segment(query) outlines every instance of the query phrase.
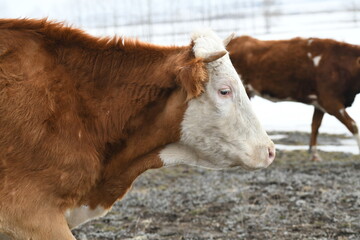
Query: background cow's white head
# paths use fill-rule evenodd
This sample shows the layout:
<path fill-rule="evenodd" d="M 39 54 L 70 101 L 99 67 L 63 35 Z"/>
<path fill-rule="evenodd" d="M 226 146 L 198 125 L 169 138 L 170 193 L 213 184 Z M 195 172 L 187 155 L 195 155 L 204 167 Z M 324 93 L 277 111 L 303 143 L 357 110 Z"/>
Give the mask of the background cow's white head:
<path fill-rule="evenodd" d="M 165 165 L 182 163 L 212 168 L 226 168 L 236 166 L 241 166 L 247 169 L 255 169 L 267 167 L 273 160 L 275 156 L 275 150 L 274 145 L 260 124 L 251 107 L 250 102 L 240 79 L 234 68 L 226 51 L 225 46 L 229 39 L 223 41 L 212 32 L 207 30 L 193 35 L 193 51 L 197 59 L 202 59 L 205 64 L 208 80 L 205 84 L 204 92 L 197 97 L 190 99 L 181 126 L 181 137 L 180 142 L 168 145 L 168 146 L 159 154 Z"/>

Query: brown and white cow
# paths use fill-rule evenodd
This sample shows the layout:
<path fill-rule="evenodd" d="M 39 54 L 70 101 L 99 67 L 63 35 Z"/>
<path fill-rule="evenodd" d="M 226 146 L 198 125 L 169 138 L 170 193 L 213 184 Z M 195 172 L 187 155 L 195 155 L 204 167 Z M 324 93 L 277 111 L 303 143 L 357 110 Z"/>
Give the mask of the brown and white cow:
<path fill-rule="evenodd" d="M 224 43 L 212 31 L 205 31 L 194 34 L 190 45 L 181 47 L 164 47 L 124 38 L 101 39 L 89 36 L 81 31 L 44 20 L 0 20 L 0 231 L 15 239 L 74 239 L 70 229 L 96 217 L 104 215 L 116 201 L 125 194 L 136 177 L 148 169 L 181 163 L 213 168 L 225 168 L 239 166 L 249 169 L 265 168 L 273 161 L 275 154 L 274 145 L 260 125 L 252 110 L 244 88 L 226 52 Z"/>
<path fill-rule="evenodd" d="M 347 113 L 345 108 L 351 106 L 357 93 L 360 93 L 360 47 L 329 39 L 309 38 L 310 39 L 296 38 L 288 40 L 268 41 L 263 41 L 247 36 L 242 36 L 234 39 L 227 46 L 233 65 L 241 77 L 249 95 L 255 94 L 273 101 L 280 100 L 286 101 L 288 100 L 315 105 L 311 129 L 310 150 L 312 160 L 320 160 L 316 149 L 318 132 L 324 113 L 333 115 L 346 126 L 355 137 L 360 149 L 360 141 L 357 124 Z"/>

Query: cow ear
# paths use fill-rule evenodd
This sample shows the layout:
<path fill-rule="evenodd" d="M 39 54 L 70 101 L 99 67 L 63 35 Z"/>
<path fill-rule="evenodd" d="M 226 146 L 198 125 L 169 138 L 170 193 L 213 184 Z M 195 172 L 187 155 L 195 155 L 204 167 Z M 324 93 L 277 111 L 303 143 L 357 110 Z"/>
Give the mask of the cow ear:
<path fill-rule="evenodd" d="M 227 52 L 228 51 L 223 50 L 221 51 L 216 52 L 209 54 L 207 54 L 207 56 L 203 58 L 203 60 L 205 63 L 209 63 L 214 61 L 224 56 Z"/>
<path fill-rule="evenodd" d="M 224 45 L 225 47 L 229 44 L 231 40 L 235 38 L 235 33 L 231 33 L 228 37 L 223 40 Z"/>
<path fill-rule="evenodd" d="M 203 93 L 205 89 L 205 83 L 208 79 L 206 70 L 205 65 L 202 59 L 198 58 L 196 58 L 186 65 L 180 68 L 179 71 L 178 75 L 177 80 L 181 86 L 185 91 L 187 95 L 187 100 L 197 97 Z"/>

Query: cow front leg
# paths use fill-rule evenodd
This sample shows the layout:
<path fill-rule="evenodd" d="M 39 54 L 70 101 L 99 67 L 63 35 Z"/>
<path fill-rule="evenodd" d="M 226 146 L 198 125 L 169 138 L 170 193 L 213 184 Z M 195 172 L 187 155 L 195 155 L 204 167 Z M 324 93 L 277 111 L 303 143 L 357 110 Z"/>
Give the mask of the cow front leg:
<path fill-rule="evenodd" d="M 319 127 L 321 126 L 321 124 L 324 114 L 324 112 L 319 109 L 315 107 L 314 110 L 311 127 L 311 133 L 310 142 L 309 146 L 310 160 L 315 161 L 321 161 L 321 157 L 319 155 L 317 151 L 317 139 Z"/>
<path fill-rule="evenodd" d="M 339 111 L 339 116 L 336 116 L 348 129 L 353 135 L 356 141 L 359 149 L 359 154 L 360 152 L 360 140 L 358 127 L 356 123 L 348 114 L 345 109 L 346 108 L 341 108 Z"/>
<path fill-rule="evenodd" d="M 22 209 L 22 211 L 14 211 L 15 215 L 6 219 L 7 223 L 5 230 L 8 235 L 9 239 L 24 240 L 58 240 L 76 240 L 72 234 L 63 215 L 58 211 L 53 211 L 50 209 L 41 209 L 37 212 L 29 211 Z M 1 233 L 0 235 L 0 240 L 2 238 Z"/>

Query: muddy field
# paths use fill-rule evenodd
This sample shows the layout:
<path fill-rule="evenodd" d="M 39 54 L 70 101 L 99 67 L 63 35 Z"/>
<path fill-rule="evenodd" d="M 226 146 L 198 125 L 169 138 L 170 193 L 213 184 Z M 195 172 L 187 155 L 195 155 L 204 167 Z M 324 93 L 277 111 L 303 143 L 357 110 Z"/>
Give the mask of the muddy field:
<path fill-rule="evenodd" d="M 88 223 L 73 231 L 79 240 L 106 239 L 153 239 L 179 240 L 184 239 L 279 239 L 360 239 L 360 157 L 349 153 L 321 152 L 323 162 L 309 162 L 307 151 L 277 151 L 276 161 L 268 169 L 250 172 L 239 169 L 216 171 L 185 166 L 180 166 L 149 171 L 139 177 L 131 190 L 122 201 L 118 202 L 104 218 Z M 271 133 L 274 134 L 286 134 L 285 138 L 276 139 L 276 143 L 283 144 L 300 145 L 308 143 L 308 134 L 300 133 Z M 332 135 L 321 135 L 320 144 L 341 145 L 341 139 L 346 139 L 346 136 Z"/>

